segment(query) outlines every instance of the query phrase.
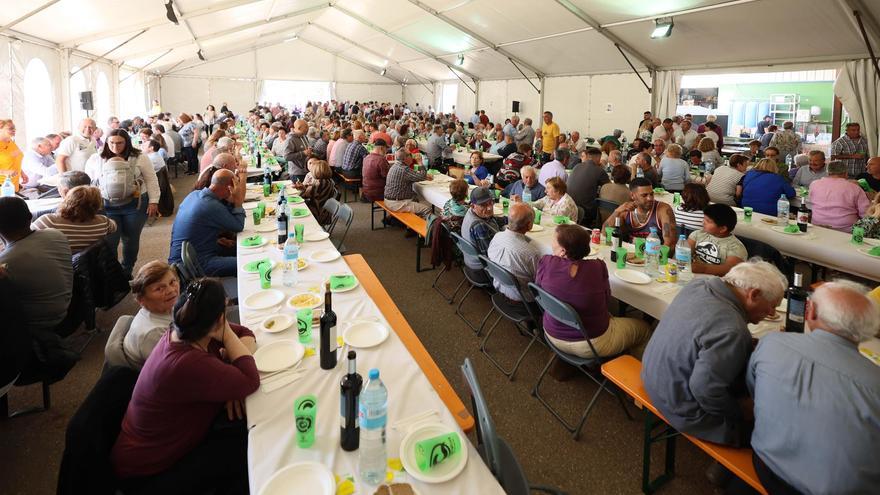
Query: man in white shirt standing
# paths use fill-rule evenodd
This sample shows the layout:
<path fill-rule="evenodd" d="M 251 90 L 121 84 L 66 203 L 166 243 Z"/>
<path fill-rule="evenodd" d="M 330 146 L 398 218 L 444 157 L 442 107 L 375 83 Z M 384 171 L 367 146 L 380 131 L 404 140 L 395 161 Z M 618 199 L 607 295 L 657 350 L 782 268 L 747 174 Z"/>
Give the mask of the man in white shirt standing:
<path fill-rule="evenodd" d="M 675 133 L 676 138 L 675 142 L 687 150 L 694 149 L 698 133 L 692 129 L 692 122 L 688 120 L 683 120 L 680 126 L 680 130 Z"/>
<path fill-rule="evenodd" d="M 97 152 L 92 136 L 96 128 L 96 124 L 94 120 L 87 118 L 82 121 L 79 128 L 79 135 L 74 134 L 64 139 L 59 146 L 56 152 L 56 166 L 59 173 L 65 172 L 69 170 L 74 170 L 83 171 L 87 160 Z"/>

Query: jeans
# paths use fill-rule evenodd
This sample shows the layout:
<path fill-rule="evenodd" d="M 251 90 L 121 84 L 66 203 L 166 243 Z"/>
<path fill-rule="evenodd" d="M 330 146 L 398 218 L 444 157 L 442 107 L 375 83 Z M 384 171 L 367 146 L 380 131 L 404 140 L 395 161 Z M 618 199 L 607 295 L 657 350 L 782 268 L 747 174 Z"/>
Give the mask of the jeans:
<path fill-rule="evenodd" d="M 213 277 L 223 277 L 236 276 L 237 272 L 236 256 L 213 256 L 200 261 L 206 276 Z"/>
<path fill-rule="evenodd" d="M 196 149 L 191 146 L 184 146 L 181 151 L 182 153 L 182 158 L 185 163 L 187 163 L 187 173 L 198 173 L 199 167 Z"/>
<path fill-rule="evenodd" d="M 105 206 L 105 214 L 117 224 L 117 230 L 107 236 L 107 241 L 111 249 L 116 251 L 121 238 L 123 256 L 121 264 L 126 274 L 130 278 L 138 256 L 141 232 L 147 219 L 146 211 L 148 204 L 148 197 L 144 194 L 140 199 L 141 204 L 139 209 L 137 199 L 127 204 L 120 206 Z"/>

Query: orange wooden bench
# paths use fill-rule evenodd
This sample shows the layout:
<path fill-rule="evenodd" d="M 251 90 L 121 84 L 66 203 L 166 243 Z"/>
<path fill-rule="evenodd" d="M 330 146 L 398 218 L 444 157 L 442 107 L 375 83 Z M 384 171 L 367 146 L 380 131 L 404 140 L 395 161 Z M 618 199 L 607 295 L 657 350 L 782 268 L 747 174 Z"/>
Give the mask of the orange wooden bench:
<path fill-rule="evenodd" d="M 343 183 L 343 202 L 348 203 L 347 196 L 349 189 L 353 187 L 354 191 L 355 200 L 357 200 L 359 191 L 362 183 L 362 178 L 351 178 L 346 176 L 337 170 L 333 172 Z"/>
<path fill-rule="evenodd" d="M 646 495 L 652 493 L 674 476 L 675 448 L 675 439 L 679 433 L 668 424 L 663 416 L 654 406 L 644 388 L 640 374 L 642 366 L 640 361 L 630 356 L 625 355 L 603 364 L 601 368 L 601 373 L 623 391 L 635 400 L 636 405 L 645 411 L 645 421 L 642 490 Z M 680 434 L 683 436 L 763 495 L 768 495 L 758 477 L 752 462 L 752 450 L 748 448 L 737 448 L 725 446 L 701 440 L 686 434 Z M 650 445 L 666 439 L 665 469 L 664 474 L 653 480 L 650 479 Z M 657 435 L 653 433 L 657 426 L 666 426 Z"/>
<path fill-rule="evenodd" d="M 379 308 L 391 327 L 401 340 L 416 361 L 439 396 L 455 418 L 461 428 L 466 432 L 473 431 L 475 424 L 474 419 L 404 317 L 365 260 L 362 255 L 345 255 L 344 259 L 368 294 Z"/>
<path fill-rule="evenodd" d="M 373 204 L 402 223 L 406 228 L 417 234 L 416 245 L 416 271 L 421 272 L 421 252 L 424 242 L 427 237 L 427 221 L 415 213 L 407 212 L 399 212 L 390 210 L 384 203 L 384 201 L 375 201 Z M 373 214 L 376 208 L 371 211 L 371 229 L 375 230 L 373 219 Z"/>

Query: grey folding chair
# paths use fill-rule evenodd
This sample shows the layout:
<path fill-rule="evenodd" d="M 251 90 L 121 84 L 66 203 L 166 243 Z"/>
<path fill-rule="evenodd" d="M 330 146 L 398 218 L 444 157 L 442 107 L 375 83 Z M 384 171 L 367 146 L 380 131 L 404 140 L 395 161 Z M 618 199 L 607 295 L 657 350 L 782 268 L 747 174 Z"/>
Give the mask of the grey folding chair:
<path fill-rule="evenodd" d="M 498 316 L 495 321 L 487 330 L 480 344 L 480 350 L 493 365 L 512 381 L 519 366 L 533 345 L 542 342 L 542 331 L 540 310 L 533 304 L 525 302 L 527 294 L 522 290 L 516 278 L 510 271 L 481 254 L 480 259 L 485 265 L 487 273 L 495 281 L 504 286 L 516 287 L 521 301 L 513 301 L 500 292 L 492 294 L 491 299 L 493 307 L 492 312 L 497 312 Z M 505 369 L 487 350 L 487 343 L 502 318 L 509 320 L 522 333 L 531 337 L 529 343 L 518 357 L 510 370 Z"/>
<path fill-rule="evenodd" d="M 432 288 L 446 300 L 449 304 L 453 303 L 458 292 L 467 280 L 466 278 L 462 278 L 462 279 L 451 294 L 447 295 L 439 286 L 439 281 L 442 275 L 448 271 L 447 267 L 445 263 L 441 263 L 441 269 L 432 283 Z M 452 239 L 452 232 L 447 223 L 442 223 L 442 228 L 441 235 L 448 236 L 451 241 Z M 453 240 L 452 247 L 452 254 L 453 258 L 456 258 L 456 246 Z"/>
<path fill-rule="evenodd" d="M 329 213 L 331 217 L 330 223 L 323 226 L 326 231 L 331 235 L 337 221 L 337 214 L 339 210 L 341 203 L 337 199 L 333 198 L 328 198 L 323 205 L 323 209 Z"/>
<path fill-rule="evenodd" d="M 481 457 L 503 489 L 507 495 L 529 495 L 533 490 L 556 495 L 566 495 L 562 491 L 556 488 L 540 485 L 530 485 L 520 464 L 510 446 L 505 440 L 498 435 L 470 359 L 466 357 L 461 368 L 470 393 L 471 403 L 475 419 L 477 442 L 477 449 Z"/>
<path fill-rule="evenodd" d="M 534 295 L 537 303 L 544 311 L 561 323 L 577 329 L 585 338 L 594 357 L 586 358 L 573 355 L 560 350 L 548 339 L 546 344 L 554 353 L 540 374 L 536 383 L 533 388 L 532 393 L 571 434 L 576 441 L 579 437 L 581 430 L 596 401 L 603 390 L 616 397 L 628 418 L 633 419 L 624 402 L 618 390 L 609 386 L 607 377 L 600 380 L 589 371 L 598 369 L 605 362 L 617 356 L 601 356 L 595 349 L 587 336 L 582 322 L 578 313 L 568 304 L 549 293 L 534 283 L 527 284 Z M 543 379 L 551 366 L 558 358 L 577 368 L 599 386 L 577 424 L 571 424 L 562 417 L 540 394 L 539 389 Z"/>
<path fill-rule="evenodd" d="M 493 310 L 491 308 L 482 319 L 479 326 L 475 327 L 465 316 L 461 310 L 462 306 L 467 299 L 468 295 L 476 288 L 486 289 L 491 292 L 494 290 L 490 281 L 483 281 L 475 279 L 468 270 L 464 263 L 462 269 L 465 278 L 469 284 L 469 288 L 464 293 L 456 308 L 455 313 L 476 335 L 480 335 L 483 327 Z M 463 255 L 468 256 L 479 257 L 479 253 L 474 245 L 456 233 L 450 232 L 456 246 Z"/>
<path fill-rule="evenodd" d="M 334 245 L 340 253 L 344 253 L 346 250 L 343 244 L 353 220 L 353 211 L 351 207 L 344 203 L 341 203 L 337 212 L 336 217 L 333 221 L 334 225 L 334 230 L 336 225 L 344 225 L 344 230 L 341 237 L 334 243 Z"/>

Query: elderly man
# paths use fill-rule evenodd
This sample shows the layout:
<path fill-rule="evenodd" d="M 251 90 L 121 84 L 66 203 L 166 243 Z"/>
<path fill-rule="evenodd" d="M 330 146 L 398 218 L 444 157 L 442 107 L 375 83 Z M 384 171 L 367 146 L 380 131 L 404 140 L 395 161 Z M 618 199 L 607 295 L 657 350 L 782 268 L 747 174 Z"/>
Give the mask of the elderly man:
<path fill-rule="evenodd" d="M 295 182 L 304 180 L 307 171 L 307 161 L 312 155 L 312 150 L 308 144 L 308 139 L 306 135 L 308 131 L 308 125 L 305 120 L 299 119 L 294 122 L 293 128 L 293 132 L 288 138 L 288 144 L 284 155 L 287 162 L 289 178 Z"/>
<path fill-rule="evenodd" d="M 317 137 L 314 142 L 312 146 L 313 150 L 312 157 L 317 158 L 323 160 L 327 160 L 327 149 L 329 142 L 329 134 L 326 130 L 322 130 L 317 132 Z"/>
<path fill-rule="evenodd" d="M 538 182 L 538 171 L 530 165 L 525 165 L 520 170 L 521 179 L 511 184 L 505 193 L 509 198 L 517 197 L 522 198 L 527 192 L 530 197 L 523 200 L 525 201 L 536 201 L 544 197 L 546 193 L 544 186 Z"/>
<path fill-rule="evenodd" d="M 742 154 L 735 154 L 730 157 L 728 166 L 720 166 L 715 169 L 706 188 L 709 197 L 712 202 L 724 204 L 730 206 L 734 206 L 737 200 L 742 194 L 742 188 L 741 181 L 747 170 L 749 164 L 749 160 L 747 156 Z"/>
<path fill-rule="evenodd" d="M 681 432 L 715 443 L 737 446 L 747 445 L 750 432 L 745 420 L 746 415 L 735 392 L 748 360 L 752 340 L 747 323 L 756 323 L 774 314 L 786 291 L 788 281 L 773 265 L 763 261 L 749 261 L 734 266 L 724 277 L 697 278 L 683 288 L 669 306 L 651 338 L 643 355 L 641 376 L 651 400 L 672 427 Z"/>
<path fill-rule="evenodd" d="M 374 149 L 368 156 L 363 159 L 362 182 L 362 188 L 361 193 L 364 198 L 371 202 L 383 200 L 387 176 L 390 169 L 390 165 L 386 159 L 387 143 L 381 139 L 377 139 L 374 143 Z"/>
<path fill-rule="evenodd" d="M 858 344 L 874 336 L 880 326 L 880 314 L 876 304 L 865 295 L 866 288 L 851 282 L 827 282 L 814 291 L 807 306 L 805 320 L 812 333 L 794 333 L 772 332 L 761 339 L 749 362 L 746 372 L 746 381 L 754 401 L 755 426 L 751 439 L 755 469 L 763 485 L 769 493 L 874 493 L 880 483 L 880 466 L 876 461 L 877 446 L 880 441 L 880 375 L 875 365 L 859 354 Z"/>
<path fill-rule="evenodd" d="M 863 179 L 867 182 L 869 186 L 875 193 L 880 191 L 880 157 L 872 157 L 867 162 L 867 171 L 857 176 L 856 179 L 859 180 Z"/>
<path fill-rule="evenodd" d="M 769 145 L 779 149 L 780 156 L 785 157 L 789 155 L 793 156 L 800 152 L 802 143 L 801 142 L 801 138 L 793 131 L 794 123 L 790 121 L 786 121 L 783 125 L 783 130 L 780 132 L 776 132 L 770 141 Z"/>
<path fill-rule="evenodd" d="M 675 131 L 673 128 L 673 120 L 670 118 L 665 118 L 660 126 L 654 128 L 652 138 L 653 141 L 662 140 L 665 145 L 674 144 L 675 142 Z"/>
<path fill-rule="evenodd" d="M 546 186 L 546 181 L 552 177 L 558 177 L 564 182 L 568 180 L 568 175 L 566 171 L 570 158 L 569 150 L 566 148 L 561 148 L 555 151 L 555 160 L 546 162 L 540 169 L 538 180 L 542 186 Z"/>
<path fill-rule="evenodd" d="M 508 134 L 504 133 L 503 136 L 504 140 L 504 144 L 497 150 L 497 154 L 501 156 L 503 160 L 498 160 L 499 164 L 510 155 L 517 152 L 517 145 L 515 144 L 513 135 Z"/>
<path fill-rule="evenodd" d="M 387 145 L 393 142 L 392 136 L 387 132 L 387 126 L 384 124 L 380 124 L 377 131 L 372 132 L 369 138 L 369 142 L 374 145 L 376 141 L 380 139 L 384 141 Z"/>
<path fill-rule="evenodd" d="M 86 161 L 97 152 L 96 146 L 92 137 L 96 126 L 95 121 L 87 118 L 82 121 L 79 128 L 79 134 L 72 135 L 64 139 L 59 146 L 56 152 L 56 167 L 59 172 L 65 172 L 69 170 L 77 170 L 81 171 L 85 169 Z"/>
<path fill-rule="evenodd" d="M 425 180 L 433 180 L 433 176 L 427 175 L 426 169 L 417 172 L 412 169 L 413 163 L 412 153 L 404 149 L 396 151 L 395 162 L 388 171 L 385 183 L 384 196 L 384 203 L 391 211 L 412 212 L 424 217 L 432 211 L 432 207 L 427 205 L 418 203 L 414 198 L 413 183 Z"/>
<path fill-rule="evenodd" d="M 860 134 L 860 124 L 852 122 L 847 124 L 845 133 L 832 143 L 831 152 L 831 160 L 842 160 L 847 168 L 847 173 L 849 177 L 853 178 L 865 172 L 866 168 L 866 160 L 868 156 L 868 140 Z"/>
<path fill-rule="evenodd" d="M 511 117 L 510 122 L 506 124 L 503 128 L 503 133 L 512 137 L 516 135 L 520 121 L 519 115 L 515 115 Z"/>
<path fill-rule="evenodd" d="M 334 144 L 334 145 L 331 149 L 334 159 L 330 165 L 338 170 L 342 170 L 343 163 L 347 149 L 352 145 L 354 139 L 353 136 L 353 131 L 350 127 L 342 130 L 340 137 Z"/>
<path fill-rule="evenodd" d="M 832 161 L 827 166 L 827 176 L 813 182 L 809 189 L 809 197 L 813 212 L 812 219 L 813 224 L 826 226 L 844 232 L 849 232 L 853 224 L 864 216 L 871 203 L 864 192 L 857 184 L 847 180 L 847 172 L 846 165 L 841 161 Z"/>
<path fill-rule="evenodd" d="M 608 175 L 600 163 L 602 152 L 597 148 L 590 147 L 581 153 L 581 163 L 575 166 L 567 180 L 567 191 L 578 206 L 584 209 L 583 225 L 591 225 L 595 217 L 596 211 L 595 202 L 600 186 L 610 182 Z"/>
<path fill-rule="evenodd" d="M 518 148 L 522 144 L 528 144 L 529 146 L 533 146 L 535 140 L 536 132 L 532 126 L 532 118 L 525 118 L 523 122 L 522 128 L 517 131 L 514 138 Z"/>
<path fill-rule="evenodd" d="M 656 168 L 658 167 L 659 163 L 664 157 L 666 149 L 666 142 L 662 139 L 654 139 L 652 142 L 652 148 L 651 153 L 652 161 L 652 165 Z"/>
<path fill-rule="evenodd" d="M 678 144 L 687 150 L 695 149 L 698 133 L 692 129 L 692 122 L 688 120 L 684 120 L 681 124 L 681 128 L 675 132 L 675 143 Z"/>
<path fill-rule="evenodd" d="M 188 241 L 194 248 L 200 264 L 208 276 L 235 276 L 237 271 L 236 255 L 223 252 L 236 244 L 229 245 L 228 240 L 219 238 L 222 232 L 238 233 L 243 230 L 246 216 L 242 204 L 245 194 L 246 168 L 240 167 L 238 177 L 233 172 L 225 169 L 217 171 L 213 176 L 209 187 L 191 192 L 180 205 L 172 227 L 169 264 L 181 262 L 182 241 Z"/>
<path fill-rule="evenodd" d="M 425 152 L 428 158 L 430 166 L 435 167 L 442 164 L 443 156 L 444 152 L 451 152 L 452 146 L 448 145 L 444 137 L 443 127 L 440 125 L 434 125 L 433 132 L 427 141 Z"/>
<path fill-rule="evenodd" d="M 70 189 L 79 186 L 91 185 L 91 178 L 85 172 L 79 171 L 69 171 L 59 175 L 57 190 L 59 195 L 62 200 L 66 197 Z M 57 206 L 50 208 L 33 212 L 32 219 L 35 220 L 43 215 L 57 212 Z"/>
<path fill-rule="evenodd" d="M 825 160 L 825 153 L 820 150 L 814 150 L 809 152 L 809 161 L 808 166 L 800 166 L 797 171 L 792 181 L 792 187 L 804 187 L 809 188 L 814 181 L 827 176 Z"/>
<path fill-rule="evenodd" d="M 56 175 L 58 171 L 54 161 L 51 155 L 52 144 L 46 137 L 39 137 L 31 140 L 31 147 L 24 154 L 22 165 L 22 169 L 29 178 L 29 182 L 21 187 L 34 188 L 38 187 L 40 178 Z"/>
<path fill-rule="evenodd" d="M 506 220 L 494 217 L 494 196 L 488 188 L 478 187 L 471 191 L 470 198 L 470 207 L 462 220 L 461 235 L 464 239 L 472 243 L 480 254 L 486 254 L 493 237 L 500 231 Z M 464 253 L 464 269 L 468 271 L 468 275 L 474 280 L 488 282 L 488 277 L 485 273 L 478 258 Z"/>
<path fill-rule="evenodd" d="M 615 218 L 621 218 L 622 237 L 629 242 L 634 237 L 641 237 L 646 238 L 650 233 L 650 228 L 655 228 L 662 239 L 663 244 L 673 249 L 677 241 L 675 216 L 671 206 L 667 203 L 655 201 L 653 189 L 653 185 L 649 179 L 642 177 L 637 177 L 630 182 L 630 189 L 631 201 L 622 204 L 609 216 L 604 225 L 606 227 L 615 225 Z"/>
<path fill-rule="evenodd" d="M 105 133 L 108 134 L 113 130 L 119 128 L 120 124 L 119 120 L 116 116 L 112 116 L 108 118 L 107 123 L 107 128 L 105 129 Z"/>
<path fill-rule="evenodd" d="M 339 171 L 348 178 L 360 178 L 362 173 L 363 163 L 364 158 L 368 155 L 368 151 L 364 145 L 367 141 L 366 133 L 362 130 L 358 129 L 353 131 L 353 142 L 346 148 L 341 169 Z"/>
<path fill-rule="evenodd" d="M 528 283 L 534 281 L 538 263 L 542 255 L 541 251 L 531 239 L 525 235 L 532 228 L 535 214 L 533 208 L 524 202 L 514 202 L 509 209 L 508 224 L 507 228 L 493 236 L 489 244 L 487 255 L 489 259 L 505 268 L 513 274 L 521 288 L 525 289 Z M 509 299 L 515 301 L 521 301 L 519 288 L 502 284 L 497 279 L 492 282 L 496 289 Z M 528 302 L 534 301 L 529 290 L 524 290 Z"/>

